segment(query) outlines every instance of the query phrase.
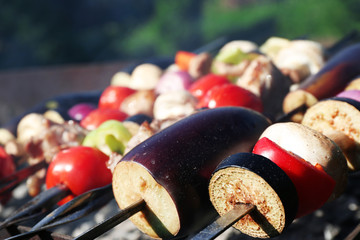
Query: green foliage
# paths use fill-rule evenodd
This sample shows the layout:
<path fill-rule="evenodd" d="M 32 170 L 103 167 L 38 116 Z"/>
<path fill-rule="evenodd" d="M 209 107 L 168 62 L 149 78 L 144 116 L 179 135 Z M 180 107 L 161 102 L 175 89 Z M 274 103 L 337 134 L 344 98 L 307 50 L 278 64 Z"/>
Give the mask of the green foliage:
<path fill-rule="evenodd" d="M 359 24 L 354 21 L 352 17 L 352 10 L 347 8 L 345 2 L 347 1 L 331 0 L 321 1 L 304 0 L 300 1 L 289 1 L 285 2 L 282 8 L 282 14 L 280 14 L 277 21 L 279 28 L 279 34 L 286 35 L 289 37 L 295 37 L 300 35 L 307 34 L 311 37 L 319 38 L 330 37 L 340 38 L 346 33 L 354 29 Z"/>
<path fill-rule="evenodd" d="M 19 67 L 52 65 L 56 64 L 93 62 L 130 59 L 164 55 L 172 56 L 177 50 L 192 50 L 221 36 L 228 36 L 232 39 L 242 39 L 254 41 L 260 43 L 270 36 L 279 36 L 287 38 L 294 38 L 305 36 L 311 39 L 323 39 L 337 40 L 352 30 L 360 28 L 360 5 L 357 0 L 325 0 L 321 1 L 303 0 L 186 0 L 179 1 L 151 0 L 128 1 L 124 0 L 85 1 L 56 0 L 50 1 L 40 0 L 35 4 L 18 0 L 6 1 L 0 2 L 0 69 Z"/>
<path fill-rule="evenodd" d="M 209 40 L 217 37 L 221 34 L 226 34 L 230 32 L 238 31 L 240 29 L 245 29 L 250 27 L 256 24 L 257 22 L 271 18 L 275 15 L 277 5 L 272 2 L 274 1 L 264 1 L 254 4 L 232 8 L 220 5 L 221 1 L 214 0 L 207 2 L 204 6 L 204 10 L 202 22 L 202 26 L 203 34 L 207 37 L 205 38 Z"/>
<path fill-rule="evenodd" d="M 189 41 L 196 42 L 196 38 L 199 38 L 198 28 L 199 16 L 201 1 L 184 0 L 182 1 L 166 1 L 157 1 L 155 7 L 154 11 L 150 19 L 144 24 L 135 29 L 126 37 L 124 49 L 129 55 L 140 56 L 145 53 L 146 56 L 168 54 L 174 51 L 184 43 Z"/>
<path fill-rule="evenodd" d="M 248 28 L 256 25 L 256 22 L 273 20 L 275 24 L 273 35 L 289 38 L 295 38 L 301 36 L 306 36 L 310 38 L 330 38 L 335 39 L 340 38 L 349 32 L 360 27 L 360 17 L 357 13 L 360 7 L 355 0 L 334 0 L 316 1 L 310 0 L 256 1 L 252 4 L 229 9 L 219 6 L 220 1 L 214 0 L 205 5 L 206 14 L 203 19 L 204 28 L 204 34 L 209 38 L 213 37 L 221 33 L 232 31 L 234 29 Z M 352 7 L 357 6 L 357 9 Z"/>

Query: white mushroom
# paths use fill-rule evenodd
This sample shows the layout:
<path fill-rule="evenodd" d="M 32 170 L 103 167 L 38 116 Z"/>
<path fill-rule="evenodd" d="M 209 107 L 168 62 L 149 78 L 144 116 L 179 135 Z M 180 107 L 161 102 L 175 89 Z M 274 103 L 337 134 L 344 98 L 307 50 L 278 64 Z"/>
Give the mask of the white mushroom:
<path fill-rule="evenodd" d="M 133 71 L 131 75 L 131 80 L 129 84 L 130 87 L 134 89 L 141 90 L 149 90 L 154 89 L 161 76 L 163 72 L 163 70 L 159 67 L 158 66 L 153 64 L 146 63 L 144 64 L 138 65 Z"/>
<path fill-rule="evenodd" d="M 170 119 L 187 116 L 191 114 L 195 111 L 197 102 L 196 98 L 187 91 L 172 91 L 159 95 L 155 101 L 154 106 L 154 115 L 155 119 L 162 120 Z"/>

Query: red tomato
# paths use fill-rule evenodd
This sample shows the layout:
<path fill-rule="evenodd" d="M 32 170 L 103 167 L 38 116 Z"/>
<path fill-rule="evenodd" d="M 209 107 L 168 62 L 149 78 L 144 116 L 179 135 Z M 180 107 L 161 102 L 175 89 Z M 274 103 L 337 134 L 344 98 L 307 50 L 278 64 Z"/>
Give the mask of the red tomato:
<path fill-rule="evenodd" d="M 190 86 L 189 90 L 194 96 L 200 100 L 212 87 L 230 83 L 230 82 L 225 76 L 213 74 L 207 74 L 196 81 Z"/>
<path fill-rule="evenodd" d="M 116 120 L 121 121 L 125 120 L 128 116 L 127 114 L 119 110 L 113 109 L 109 109 L 105 108 L 103 109 L 97 108 L 89 113 L 87 116 L 80 121 L 80 125 L 86 129 L 90 130 L 94 130 L 104 122 L 108 120 Z"/>
<path fill-rule="evenodd" d="M 48 189 L 62 183 L 67 186 L 71 192 L 69 196 L 60 201 L 59 204 L 63 204 L 72 199 L 76 196 L 92 189 L 104 186 L 112 182 L 112 172 L 107 168 L 106 164 L 108 160 L 108 156 L 96 148 L 81 146 L 66 149 L 60 152 L 54 157 L 48 168 L 46 178 L 46 186 Z"/>
<path fill-rule="evenodd" d="M 108 86 L 102 93 L 100 97 L 98 107 L 101 108 L 106 108 L 115 109 L 119 110 L 124 99 L 129 96 L 136 92 L 136 90 L 130 88 L 119 86 Z"/>
<path fill-rule="evenodd" d="M 214 108 L 226 106 L 236 106 L 249 108 L 255 110 L 259 112 L 263 112 L 263 106 L 260 98 L 251 92 L 245 89 L 234 84 L 223 84 L 223 85 L 212 87 L 202 99 L 201 103 L 202 107 Z"/>
<path fill-rule="evenodd" d="M 272 141 L 265 137 L 259 140 L 254 146 L 253 153 L 265 156 L 278 165 L 287 174 L 294 184 L 298 193 L 299 205 L 297 217 L 300 217 L 308 214 L 318 209 L 326 203 L 332 193 L 336 183 L 320 166 L 315 166 L 296 155 L 289 152 L 282 148 Z"/>
<path fill-rule="evenodd" d="M 14 173 L 16 169 L 15 163 L 14 162 L 11 156 L 7 154 L 5 150 L 0 145 L 0 179 L 4 177 L 8 176 Z M 0 203 L 4 204 L 11 198 L 11 194 L 7 194 L 0 196 Z"/>
<path fill-rule="evenodd" d="M 0 146 L 0 178 L 6 177 L 6 176 L 10 175 L 15 172 L 16 167 L 14 162 L 11 156 L 7 154 L 3 147 Z"/>

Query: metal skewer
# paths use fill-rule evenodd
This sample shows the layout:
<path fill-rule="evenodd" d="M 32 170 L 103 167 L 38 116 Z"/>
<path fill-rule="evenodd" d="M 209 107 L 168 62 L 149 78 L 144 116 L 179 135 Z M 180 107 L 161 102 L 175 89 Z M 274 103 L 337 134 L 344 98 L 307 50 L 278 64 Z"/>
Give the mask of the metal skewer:
<path fill-rule="evenodd" d="M 252 217 L 255 222 L 271 237 L 279 235 L 279 233 L 256 208 L 256 206 L 252 204 L 239 203 L 234 206 L 234 208 L 224 215 L 220 217 L 212 223 L 206 227 L 198 233 L 190 238 L 192 240 L 209 240 L 214 239 L 222 233 L 229 228 L 236 222 L 248 214 Z M 93 239 L 98 237 L 122 222 L 130 217 L 136 213 L 140 211 L 145 210 L 146 204 L 144 200 L 141 200 L 126 208 L 122 210 L 117 214 L 100 223 L 92 228 L 86 232 L 73 239 L 78 240 Z"/>
<path fill-rule="evenodd" d="M 20 170 L 8 176 L 1 179 L 0 180 L 0 187 L 1 185 L 0 191 L 0 195 L 7 193 L 11 191 L 16 187 L 23 181 L 29 177 L 30 176 L 34 174 L 41 169 L 45 168 L 48 164 L 43 160 L 38 163 L 31 165 Z"/>
<path fill-rule="evenodd" d="M 300 113 L 305 113 L 305 112 L 308 108 L 309 107 L 305 104 L 303 104 L 298 107 L 287 113 L 281 116 L 277 119 L 275 121 L 276 123 L 285 122 L 291 121 L 291 119 L 295 114 Z"/>
<path fill-rule="evenodd" d="M 143 199 L 139 201 L 122 210 L 118 213 L 102 222 L 74 239 L 75 240 L 82 240 L 93 239 L 99 236 L 108 231 L 117 225 L 126 220 L 133 215 L 138 212 L 144 210 L 146 206 L 146 203 Z"/>
<path fill-rule="evenodd" d="M 230 40 L 226 37 L 220 37 L 203 46 L 193 51 L 194 53 L 199 54 L 203 52 L 213 52 L 219 50 L 223 45 L 229 41 Z"/>
<path fill-rule="evenodd" d="M 238 221 L 244 217 L 249 214 L 253 221 L 257 223 L 262 230 L 270 237 L 275 237 L 281 235 L 270 222 L 266 218 L 256 207 L 255 205 L 248 203 L 249 204 L 241 203 L 237 203 L 232 209 L 209 225 L 189 239 L 194 240 L 210 240 L 214 239 Z"/>
<path fill-rule="evenodd" d="M 242 203 L 235 205 L 233 209 L 228 212 L 224 215 L 220 217 L 201 231 L 194 236 L 189 239 L 194 240 L 202 240 L 207 239 L 209 240 L 214 239 L 222 233 L 229 228 L 236 222 L 251 212 L 256 208 L 254 205 L 250 204 L 245 204 Z"/>
<path fill-rule="evenodd" d="M 355 40 L 359 38 L 359 32 L 356 30 L 352 30 L 352 31 L 348 33 L 336 42 L 326 49 L 326 53 L 327 57 L 331 57 L 343 48 L 348 45 L 352 42 L 357 41 Z"/>
<path fill-rule="evenodd" d="M 31 237 L 36 235 L 40 232 L 57 226 L 66 224 L 77 220 L 106 205 L 109 201 L 113 199 L 112 186 L 110 183 L 109 185 L 89 191 L 83 194 L 78 196 L 70 201 L 59 207 L 50 213 L 33 227 L 30 231 L 13 236 L 6 239 L 9 240 L 23 239 L 26 237 Z"/>
<path fill-rule="evenodd" d="M 97 188 L 80 195 L 56 209 L 48 215 L 33 227 L 32 230 L 47 227 L 52 227 L 67 223 L 78 219 L 86 215 L 99 207 L 103 206 L 111 200 L 113 199 L 112 184 L 110 184 L 104 187 Z M 62 219 L 60 218 L 65 217 Z"/>
<path fill-rule="evenodd" d="M 358 224 L 349 235 L 346 236 L 345 240 L 355 240 L 360 239 L 360 224 Z"/>
<path fill-rule="evenodd" d="M 58 185 L 43 192 L 38 195 L 24 205 L 16 211 L 2 223 L 0 225 L 0 229 L 7 227 L 14 224 L 42 214 L 47 211 L 52 207 L 59 201 L 65 197 L 69 194 L 69 189 L 64 185 Z"/>

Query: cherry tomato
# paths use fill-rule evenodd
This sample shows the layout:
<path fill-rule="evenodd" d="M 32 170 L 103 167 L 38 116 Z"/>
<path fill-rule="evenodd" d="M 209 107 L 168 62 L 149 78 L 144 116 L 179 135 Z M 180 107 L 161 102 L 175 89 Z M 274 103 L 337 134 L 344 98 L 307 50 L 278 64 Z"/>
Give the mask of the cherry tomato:
<path fill-rule="evenodd" d="M 201 100 L 212 87 L 230 83 L 230 82 L 225 76 L 213 74 L 208 74 L 204 76 L 195 81 L 190 87 L 189 90 L 194 96 L 200 100 Z"/>
<path fill-rule="evenodd" d="M 116 120 L 121 121 L 125 120 L 128 116 L 127 114 L 119 110 L 114 109 L 110 109 L 104 108 L 105 109 L 98 108 L 85 115 L 87 116 L 80 121 L 80 125 L 86 129 L 90 130 L 94 130 L 104 122 L 108 120 Z"/>
<path fill-rule="evenodd" d="M 0 145 L 0 179 L 4 177 L 8 176 L 14 173 L 16 169 L 15 163 L 14 162 L 11 156 L 7 154 L 5 150 Z M 5 204 L 11 197 L 11 193 L 9 194 L 7 194 L 0 196 L 0 203 Z"/>
<path fill-rule="evenodd" d="M 101 108 L 106 108 L 115 109 L 119 110 L 124 99 L 133 94 L 137 91 L 135 90 L 127 87 L 119 86 L 108 86 L 102 93 L 100 97 L 98 107 Z"/>
<path fill-rule="evenodd" d="M 297 215 L 299 217 L 309 214 L 322 206 L 326 203 L 332 193 L 335 186 L 335 181 L 323 170 L 319 164 L 315 166 L 296 155 L 287 151 L 269 139 L 265 137 L 259 140 L 254 146 L 253 153 L 265 156 L 278 165 L 281 169 L 285 171 L 295 185 L 298 194 L 299 204 Z"/>
<path fill-rule="evenodd" d="M 203 107 L 214 108 L 226 106 L 237 106 L 249 108 L 259 112 L 263 112 L 263 106 L 260 98 L 251 92 L 245 89 L 234 84 L 223 84 L 223 85 L 212 87 L 202 99 L 200 105 Z"/>
<path fill-rule="evenodd" d="M 78 146 L 63 150 L 56 154 L 48 168 L 46 178 L 46 186 L 48 189 L 62 183 L 67 186 L 71 192 L 69 196 L 60 201 L 59 204 L 63 204 L 72 199 L 76 196 L 92 189 L 104 186 L 112 182 L 112 172 L 107 168 L 106 164 L 109 157 L 99 150 L 95 148 L 83 146 Z"/>

